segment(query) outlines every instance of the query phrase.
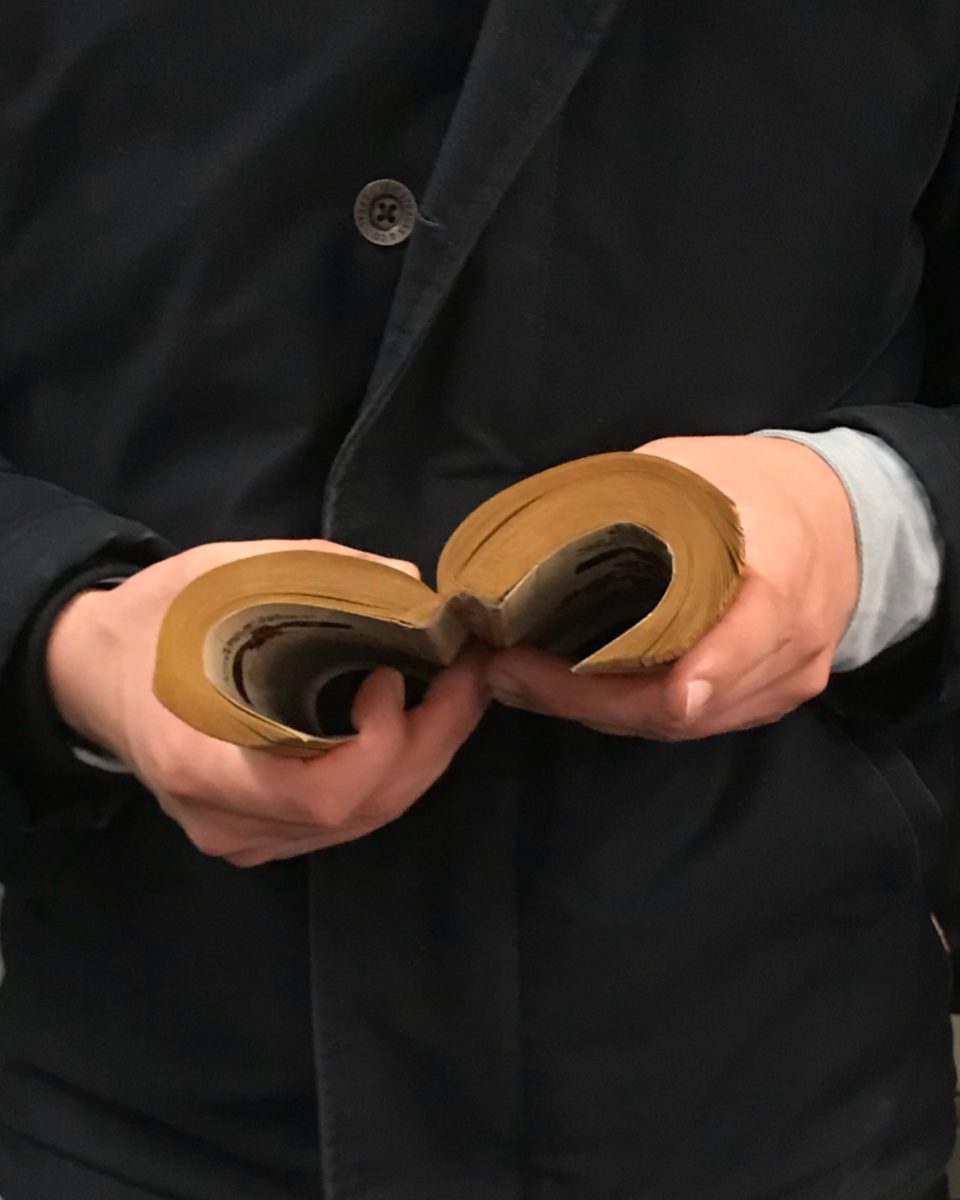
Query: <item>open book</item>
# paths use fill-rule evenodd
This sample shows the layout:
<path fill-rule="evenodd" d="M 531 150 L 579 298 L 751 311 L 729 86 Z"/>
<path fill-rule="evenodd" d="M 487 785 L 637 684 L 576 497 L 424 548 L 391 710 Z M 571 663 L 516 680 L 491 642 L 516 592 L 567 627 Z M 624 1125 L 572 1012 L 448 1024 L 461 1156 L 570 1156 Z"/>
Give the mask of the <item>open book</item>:
<path fill-rule="evenodd" d="M 640 453 L 611 453 L 573 461 L 528 478 L 492 497 L 468 516 L 447 540 L 438 564 L 436 590 L 387 564 L 330 552 L 294 549 L 246 558 L 213 569 L 191 583 L 173 600 L 160 633 L 154 687 L 160 702 L 190 725 L 219 739 L 281 753 L 307 755 L 331 748 L 350 735 L 350 699 L 363 676 L 379 664 L 399 668 L 409 680 L 427 681 L 472 639 L 495 646 L 534 645 L 568 658 L 575 672 L 627 673 L 675 661 L 719 619 L 736 595 L 743 563 L 743 536 L 734 505 L 710 483 L 675 463 Z"/>

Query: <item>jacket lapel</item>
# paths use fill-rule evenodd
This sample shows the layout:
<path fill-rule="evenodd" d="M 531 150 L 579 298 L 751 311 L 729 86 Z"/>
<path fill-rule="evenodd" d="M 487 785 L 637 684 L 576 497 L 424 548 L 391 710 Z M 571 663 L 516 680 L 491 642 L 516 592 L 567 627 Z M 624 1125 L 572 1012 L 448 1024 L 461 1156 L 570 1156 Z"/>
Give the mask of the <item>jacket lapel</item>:
<path fill-rule="evenodd" d="M 390 316 L 361 411 L 332 468 L 327 500 L 333 504 L 356 447 L 393 392 L 405 368 L 422 343 L 463 266 L 500 201 L 592 59 L 621 0 L 491 0 L 467 79 L 421 202 L 418 229 L 408 245 Z"/>

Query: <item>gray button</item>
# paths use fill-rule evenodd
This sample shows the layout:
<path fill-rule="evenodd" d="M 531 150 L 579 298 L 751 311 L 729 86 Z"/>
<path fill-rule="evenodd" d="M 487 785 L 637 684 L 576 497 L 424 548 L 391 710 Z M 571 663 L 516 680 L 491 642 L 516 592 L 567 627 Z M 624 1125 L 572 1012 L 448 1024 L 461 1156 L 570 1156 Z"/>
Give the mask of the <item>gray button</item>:
<path fill-rule="evenodd" d="M 413 231 L 418 211 L 416 201 L 411 191 L 403 184 L 391 179 L 380 179 L 367 184 L 358 194 L 354 207 L 354 219 L 359 232 L 371 243 L 384 246 L 396 245 L 407 240 Z"/>

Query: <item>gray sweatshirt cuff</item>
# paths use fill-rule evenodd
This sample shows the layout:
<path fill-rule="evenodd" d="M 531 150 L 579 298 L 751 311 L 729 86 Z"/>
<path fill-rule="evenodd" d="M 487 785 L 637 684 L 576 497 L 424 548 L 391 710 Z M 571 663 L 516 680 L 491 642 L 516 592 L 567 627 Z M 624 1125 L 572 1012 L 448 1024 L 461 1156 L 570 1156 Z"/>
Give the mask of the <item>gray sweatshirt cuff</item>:
<path fill-rule="evenodd" d="M 835 652 L 833 670 L 848 671 L 860 667 L 925 624 L 934 614 L 942 571 L 943 547 L 928 496 L 912 469 L 886 442 L 874 435 L 842 427 L 817 433 L 805 433 L 783 430 L 761 430 L 759 436 L 774 436 L 798 442 L 817 452 L 834 470 L 846 489 L 854 517 L 859 552 L 860 582 L 858 602 L 846 632 Z"/>

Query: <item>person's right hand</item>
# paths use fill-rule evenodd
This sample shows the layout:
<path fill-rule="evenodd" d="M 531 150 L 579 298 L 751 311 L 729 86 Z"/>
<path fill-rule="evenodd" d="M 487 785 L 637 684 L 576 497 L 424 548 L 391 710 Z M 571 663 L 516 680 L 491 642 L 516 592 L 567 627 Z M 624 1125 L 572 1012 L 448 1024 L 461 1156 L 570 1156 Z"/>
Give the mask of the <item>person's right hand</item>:
<path fill-rule="evenodd" d="M 354 703 L 353 717 L 358 733 L 353 739 L 312 760 L 287 759 L 231 745 L 198 733 L 163 708 L 151 691 L 157 638 L 163 617 L 175 594 L 200 574 L 233 559 L 288 548 L 359 553 L 322 541 L 260 541 L 200 546 L 145 569 L 112 590 L 84 592 L 70 602 L 56 620 L 48 645 L 47 670 L 53 700 L 68 726 L 121 759 L 154 794 L 164 811 L 180 824 L 199 851 L 244 867 L 306 853 L 360 837 L 400 816 L 438 779 L 479 721 L 488 702 L 481 655 L 471 651 L 437 677 L 418 707 L 404 711 L 404 681 L 397 671 L 381 669 L 367 678 Z M 416 576 L 412 564 L 381 559 Z"/>

